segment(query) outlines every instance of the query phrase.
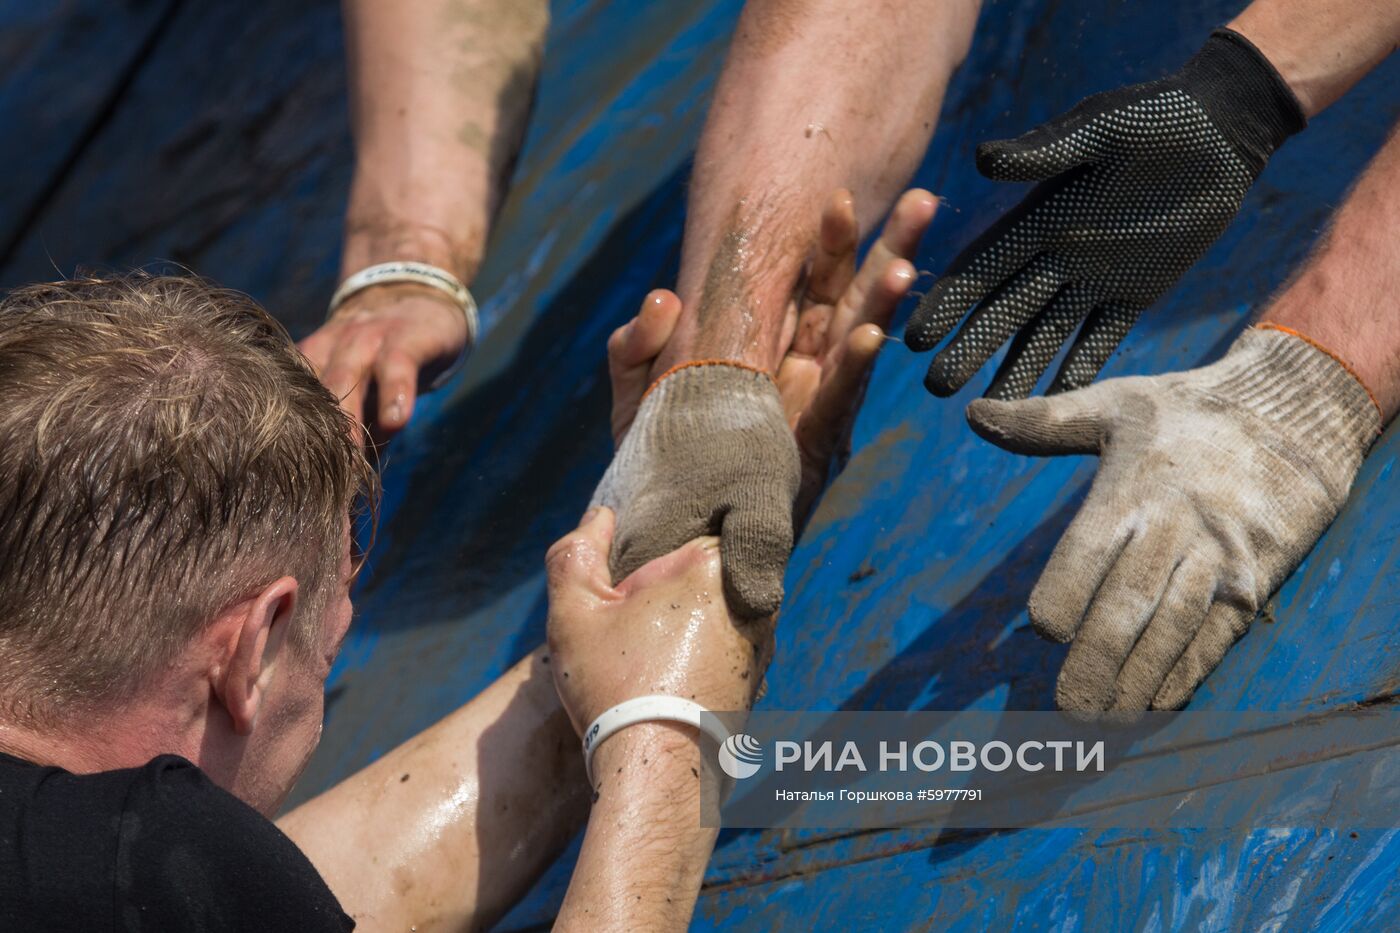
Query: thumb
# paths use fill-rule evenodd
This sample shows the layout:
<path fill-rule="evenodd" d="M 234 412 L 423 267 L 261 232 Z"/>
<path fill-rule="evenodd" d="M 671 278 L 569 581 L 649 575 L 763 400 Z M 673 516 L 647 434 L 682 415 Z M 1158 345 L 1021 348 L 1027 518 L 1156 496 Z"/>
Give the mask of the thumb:
<path fill-rule="evenodd" d="M 1042 124 L 1015 139 L 986 142 L 977 147 L 976 162 L 979 172 L 989 179 L 1000 181 L 1023 182 L 1046 180 L 1074 168 L 1094 162 L 1104 154 L 1105 134 L 1088 132 L 1091 123 L 1106 107 L 1096 96 L 1088 98 L 1066 113 Z"/>
<path fill-rule="evenodd" d="M 746 620 L 774 614 L 781 604 L 786 566 L 793 544 L 792 507 L 791 498 L 773 500 L 773 508 L 735 508 L 724 517 L 721 534 L 721 553 L 726 601 L 734 614 Z"/>
<path fill-rule="evenodd" d="M 603 596 L 612 590 L 608 559 L 611 547 L 615 522 L 614 514 L 609 508 L 593 508 L 585 515 L 579 527 L 556 542 L 549 550 L 546 557 L 547 584 L 551 606 L 573 602 L 583 597 Z"/>
<path fill-rule="evenodd" d="M 969 424 L 980 437 L 1010 452 L 1031 455 L 1095 454 L 1100 452 L 1113 402 L 1114 384 L 1110 381 L 1079 390 L 1053 396 L 1007 401 L 982 398 L 969 403 L 966 414 Z"/>

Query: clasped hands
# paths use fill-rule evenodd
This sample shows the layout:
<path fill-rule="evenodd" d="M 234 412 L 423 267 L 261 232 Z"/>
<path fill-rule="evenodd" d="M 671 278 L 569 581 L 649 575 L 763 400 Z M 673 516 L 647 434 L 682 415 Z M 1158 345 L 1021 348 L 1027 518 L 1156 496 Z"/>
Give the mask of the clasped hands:
<path fill-rule="evenodd" d="M 772 653 L 775 615 L 736 612 L 728 599 L 720 538 L 702 534 L 632 569 L 616 583 L 612 556 L 618 532 L 617 516 L 607 507 L 592 508 L 577 529 L 559 540 L 548 553 L 549 641 L 556 686 L 576 728 L 581 732 L 602 712 L 627 699 L 654 693 L 682 697 L 712 710 L 739 711 L 750 708 Z M 858 271 L 855 259 L 859 241 L 851 195 L 838 191 L 823 212 L 820 241 L 802 292 L 791 304 L 782 342 L 786 349 L 773 381 L 800 474 L 790 497 L 780 503 L 788 521 L 799 526 L 815 504 L 832 466 L 848 448 L 851 425 L 874 361 L 884 343 L 884 329 L 916 277 L 911 259 L 937 204 L 930 193 L 915 190 L 904 195 Z M 607 346 L 613 392 L 612 431 L 621 446 L 636 422 L 656 359 L 670 339 L 683 307 L 675 294 L 661 289 L 648 295 L 637 317 L 613 333 Z M 693 490 L 679 482 L 673 493 L 681 498 Z M 788 555 L 783 552 L 777 571 L 780 577 Z"/>

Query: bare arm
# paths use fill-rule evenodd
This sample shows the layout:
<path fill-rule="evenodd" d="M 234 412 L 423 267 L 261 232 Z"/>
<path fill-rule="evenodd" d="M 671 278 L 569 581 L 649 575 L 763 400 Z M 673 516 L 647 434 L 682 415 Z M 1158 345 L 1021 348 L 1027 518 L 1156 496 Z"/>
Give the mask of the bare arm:
<path fill-rule="evenodd" d="M 1287 81 L 1307 116 L 1312 117 L 1340 98 L 1359 80 L 1395 49 L 1400 39 L 1400 4 L 1370 0 L 1257 0 L 1228 25 L 1251 40 Z"/>
<path fill-rule="evenodd" d="M 1400 321 L 1389 309 L 1400 283 L 1400 257 L 1391 233 L 1400 221 L 1400 136 L 1393 135 L 1360 178 L 1311 258 L 1275 299 L 1261 321 L 1286 326 L 1310 337 L 1344 358 L 1374 396 L 1386 422 L 1400 409 Z M 1400 4 L 1353 0 L 1318 3 L 1308 0 L 1256 0 L 1230 25 L 1255 42 L 1285 78 L 1309 116 L 1317 114 L 1339 98 L 1400 45 Z"/>
<path fill-rule="evenodd" d="M 611 556 L 613 581 L 700 534 L 719 534 L 724 555 L 726 596 L 737 615 L 752 619 L 774 613 L 782 598 L 784 565 L 793 545 L 792 506 L 802 478 L 774 377 L 805 304 L 828 305 L 835 299 L 814 274 L 804 295 L 795 294 L 809 266 L 830 252 L 821 227 L 822 205 L 834 190 L 848 191 L 866 219 L 881 215 L 912 172 L 932 133 L 949 76 L 969 46 L 978 0 L 750 0 L 743 11 L 697 153 L 677 286 L 684 310 L 649 375 L 656 384 L 595 493 L 594 503 L 618 510 L 618 543 Z"/>
<path fill-rule="evenodd" d="M 438 265 L 469 285 L 476 274 L 524 132 L 548 23 L 547 0 L 344 0 L 356 162 L 345 226 L 342 277 L 378 263 L 401 259 Z M 462 349 L 467 336 L 461 311 L 436 290 L 396 283 L 369 289 L 349 300 L 303 347 L 327 384 L 358 417 L 373 386 L 379 405 L 362 413 L 387 433 L 400 429 L 410 416 L 421 370 L 443 369 Z"/>
<path fill-rule="evenodd" d="M 344 0 L 356 146 L 356 168 L 347 217 L 343 272 L 391 259 L 410 259 L 438 263 L 468 282 L 480 264 L 492 218 L 502 198 L 507 173 L 519 145 L 538 68 L 548 16 L 547 4 L 538 0 L 403 0 L 389 5 L 378 0 Z"/>
<path fill-rule="evenodd" d="M 748 710 L 771 651 L 772 617 L 737 624 L 718 594 L 722 588 L 712 539 L 693 542 L 636 570 L 616 588 L 610 586 L 607 555 L 613 543 L 611 514 L 603 509 L 550 551 L 550 644 L 556 649 L 552 666 L 561 695 L 581 731 L 604 709 L 631 697 L 657 693 L 690 698 L 713 710 Z M 579 860 L 555 928 L 562 930 L 685 930 L 718 832 L 701 821 L 701 782 L 715 776 L 703 766 L 696 730 L 667 723 L 643 723 L 623 729 L 596 749 L 593 765 L 596 794 Z M 933 213 L 928 192 L 906 194 L 858 272 L 855 268 L 856 234 L 853 207 L 844 195 L 833 198 L 823 219 L 831 252 L 814 272 L 836 296 L 830 305 L 807 305 L 778 373 L 782 403 L 795 427 L 808 488 L 797 498 L 799 522 L 813 506 L 834 451 L 845 442 L 870 367 L 883 342 L 882 329 L 913 278 L 907 258 Z M 635 415 L 650 357 L 668 340 L 681 309 L 672 294 L 656 292 L 635 321 L 615 333 L 608 346 L 615 395 L 614 424 L 624 430 Z"/>
<path fill-rule="evenodd" d="M 314 863 L 347 912 L 366 929 L 484 929 L 501 916 L 532 884 L 582 826 L 588 811 L 588 787 L 583 775 L 578 738 L 559 702 L 543 647 L 520 662 L 466 706 L 356 774 L 283 817 L 278 823 Z"/>
<path fill-rule="evenodd" d="M 554 545 L 548 556 L 550 607 L 548 630 L 556 683 L 564 705 L 581 733 L 603 712 L 621 701 L 656 694 L 688 698 L 713 711 L 749 710 L 772 651 L 773 619 L 737 625 L 720 594 L 718 541 L 701 538 L 644 566 L 615 589 L 607 578 L 607 555 L 614 525 L 609 510 L 591 511 L 578 529 Z M 685 930 L 717 832 L 701 824 L 700 780 L 713 780 L 713 770 L 702 767 L 698 732 L 691 727 L 649 722 L 629 726 L 596 747 L 592 763 L 594 802 L 580 856 L 555 927 L 563 931 Z"/>
<path fill-rule="evenodd" d="M 717 835 L 717 829 L 700 826 L 700 747 L 695 729 L 659 723 L 644 723 L 625 730 L 599 747 L 594 760 L 595 773 L 601 776 L 597 799 L 590 815 L 580 858 L 555 926 L 561 931 L 686 930 Z"/>
<path fill-rule="evenodd" d="M 1400 292 L 1400 243 L 1393 232 L 1400 228 L 1400 131 L 1394 133 L 1359 180 L 1335 217 L 1329 232 L 1305 265 L 1264 314 L 1261 320 L 1298 331 L 1342 357 L 1374 397 L 1387 423 L 1400 409 L 1400 318 L 1394 311 L 1395 295 Z"/>
<path fill-rule="evenodd" d="M 563 691 L 581 727 L 617 700 L 652 692 L 699 696 L 714 709 L 748 708 L 771 644 L 771 619 L 736 629 L 718 592 L 714 548 L 689 547 L 648 565 L 613 592 L 605 574 L 609 534 L 601 533 L 571 549 L 572 536 L 551 552 L 551 636 L 563 650 L 533 652 L 462 709 L 279 821 L 322 873 L 346 910 L 371 929 L 488 927 L 522 895 L 584 822 L 591 793 L 582 771 L 577 734 L 559 698 Z M 565 913 L 591 931 L 607 920 L 627 930 L 685 926 L 716 833 L 698 825 L 699 749 L 693 731 L 649 724 L 629 728 L 604 744 L 595 757 L 595 774 L 604 776 Z M 866 375 L 882 343 L 881 330 L 914 275 L 907 259 L 933 212 L 926 192 L 906 196 L 858 273 L 854 267 L 856 233 L 848 199 L 837 198 L 828 211 L 828 226 L 845 228 L 824 277 L 839 294 L 832 307 L 806 307 L 803 318 L 821 318 L 820 339 L 806 327 L 788 352 L 779 376 L 783 403 L 795 422 L 806 473 L 824 478 L 832 452 L 845 438 Z M 669 337 L 680 309 L 674 295 L 657 291 L 608 344 L 617 424 L 635 415 L 652 359 Z M 815 500 L 815 488 L 801 498 L 804 512 Z M 706 625 L 694 632 L 698 610 Z"/>
<path fill-rule="evenodd" d="M 657 362 L 657 373 L 687 359 L 730 358 L 773 371 L 782 354 L 780 346 L 785 310 L 816 237 L 822 204 L 833 189 L 849 188 L 860 208 L 861 229 L 870 229 L 914 171 L 931 137 L 949 77 L 970 46 L 979 0 L 872 0 L 858 5 L 839 0 L 750 0 L 742 15 L 697 153 L 677 289 L 685 309 L 675 337 Z"/>

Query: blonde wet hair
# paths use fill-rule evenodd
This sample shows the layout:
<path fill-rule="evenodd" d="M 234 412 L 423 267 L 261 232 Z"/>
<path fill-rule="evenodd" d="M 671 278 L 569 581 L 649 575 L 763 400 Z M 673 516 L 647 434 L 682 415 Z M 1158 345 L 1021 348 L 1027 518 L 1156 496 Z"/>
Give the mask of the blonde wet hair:
<path fill-rule="evenodd" d="M 301 650 L 308 649 L 336 579 L 347 520 L 360 502 L 374 499 L 375 477 L 345 415 L 278 322 L 249 297 L 191 276 L 135 274 L 106 278 L 87 278 L 23 287 L 0 300 L 0 701 L 10 715 L 43 719 L 122 699 L 171 661 L 219 611 L 283 575 L 295 575 L 301 586 L 290 639 Z"/>

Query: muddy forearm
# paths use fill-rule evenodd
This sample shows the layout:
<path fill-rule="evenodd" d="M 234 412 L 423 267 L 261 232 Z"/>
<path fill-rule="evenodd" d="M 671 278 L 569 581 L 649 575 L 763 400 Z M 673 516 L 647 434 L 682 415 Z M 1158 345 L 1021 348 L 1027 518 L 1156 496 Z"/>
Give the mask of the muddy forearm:
<path fill-rule="evenodd" d="M 933 131 L 949 77 L 967 52 L 979 5 L 978 0 L 875 0 L 855 6 L 843 0 L 750 0 L 741 18 L 697 153 L 678 287 L 686 309 L 675 336 L 658 362 L 658 372 L 687 359 L 727 357 L 770 369 L 776 365 L 785 309 L 817 231 L 822 204 L 837 187 L 851 189 L 867 229 L 912 175 Z"/>
<path fill-rule="evenodd" d="M 490 227 L 522 137 L 540 61 L 548 15 L 546 0 L 405 0 L 392 4 L 374 0 L 343 0 L 357 158 L 347 219 L 343 269 L 348 273 L 375 262 L 404 259 L 433 262 L 469 281 L 479 265 Z"/>
<path fill-rule="evenodd" d="M 586 820 L 589 795 L 576 734 L 560 704 L 543 647 L 528 656 L 462 709 L 283 818 L 279 824 L 308 855 L 349 913 L 377 929 L 482 929 L 499 919 L 553 861 Z"/>
<path fill-rule="evenodd" d="M 1400 410 L 1400 318 L 1394 311 L 1395 294 L 1400 293 L 1400 244 L 1393 232 L 1400 227 L 1400 133 L 1395 131 L 1355 186 L 1334 218 L 1331 228 L 1302 269 L 1264 313 L 1262 321 L 1290 327 L 1331 349 L 1345 360 L 1375 398 L 1386 422 Z"/>
<path fill-rule="evenodd" d="M 616 930 L 684 931 L 688 926 L 718 830 L 700 826 L 700 752 L 695 730 L 663 723 L 646 723 L 632 726 L 605 742 L 595 753 L 594 772 L 598 779 L 598 794 L 589 818 L 582 851 L 554 929 L 600 933 Z"/>
<path fill-rule="evenodd" d="M 1312 117 L 1331 104 L 1396 48 L 1400 38 L 1400 4 L 1370 0 L 1333 0 L 1324 4 L 1311 0 L 1257 0 L 1228 25 L 1251 40 L 1287 81 L 1308 117 Z"/>

